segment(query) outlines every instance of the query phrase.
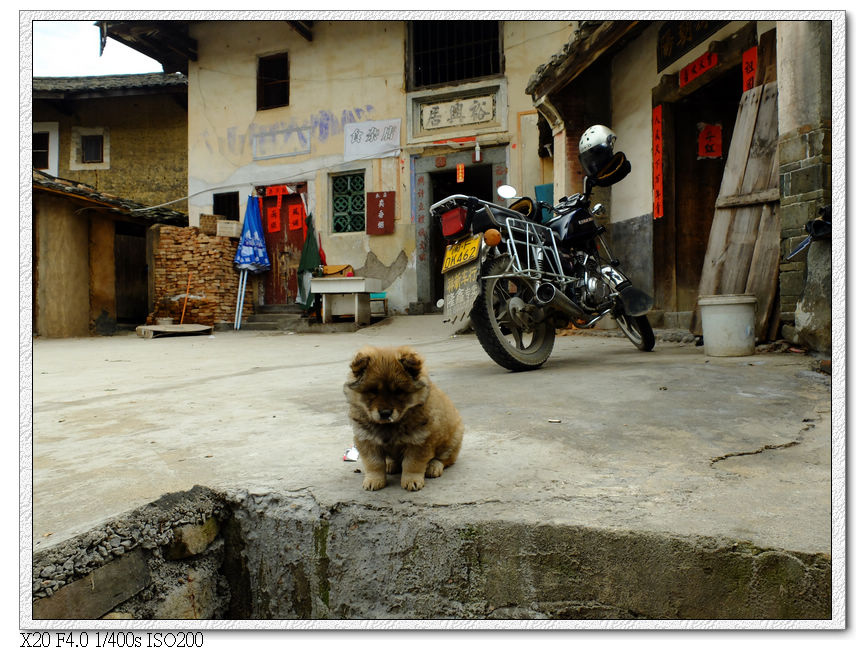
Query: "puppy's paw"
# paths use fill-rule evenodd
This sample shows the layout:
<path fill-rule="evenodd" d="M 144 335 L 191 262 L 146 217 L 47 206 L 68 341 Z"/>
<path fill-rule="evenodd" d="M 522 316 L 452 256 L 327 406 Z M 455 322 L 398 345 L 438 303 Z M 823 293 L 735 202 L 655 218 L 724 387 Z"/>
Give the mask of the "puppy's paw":
<path fill-rule="evenodd" d="M 363 482 L 363 489 L 366 490 L 373 491 L 381 489 L 385 487 L 387 482 L 385 476 L 365 476 Z"/>
<path fill-rule="evenodd" d="M 443 463 L 437 459 L 433 459 L 428 463 L 425 474 L 426 477 L 435 478 L 441 476 L 443 471 L 444 467 Z"/>
<path fill-rule="evenodd" d="M 395 474 L 401 472 L 401 462 L 398 462 L 390 458 L 386 458 L 386 474 Z"/>
<path fill-rule="evenodd" d="M 422 489 L 424 486 L 424 477 L 420 474 L 406 474 L 404 473 L 401 478 L 401 486 L 408 491 L 416 491 Z"/>

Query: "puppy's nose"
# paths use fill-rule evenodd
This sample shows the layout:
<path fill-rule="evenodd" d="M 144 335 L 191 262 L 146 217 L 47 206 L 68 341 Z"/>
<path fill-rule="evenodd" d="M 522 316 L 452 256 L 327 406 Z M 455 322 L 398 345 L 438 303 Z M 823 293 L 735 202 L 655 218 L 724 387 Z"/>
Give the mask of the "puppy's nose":
<path fill-rule="evenodd" d="M 387 420 L 390 419 L 391 415 L 392 415 L 393 411 L 392 409 L 379 409 L 378 414 L 379 412 L 379 418 L 383 420 Z"/>

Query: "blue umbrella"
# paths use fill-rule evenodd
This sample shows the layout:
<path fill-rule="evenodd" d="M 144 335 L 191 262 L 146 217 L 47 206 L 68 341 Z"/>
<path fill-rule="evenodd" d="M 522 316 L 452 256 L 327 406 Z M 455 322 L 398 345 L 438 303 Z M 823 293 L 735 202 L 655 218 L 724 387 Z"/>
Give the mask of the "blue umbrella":
<path fill-rule="evenodd" d="M 248 272 L 259 273 L 267 270 L 271 267 L 265 244 L 261 220 L 259 201 L 258 197 L 250 194 L 248 201 L 241 235 L 234 261 L 235 264 L 240 271 L 240 276 L 235 319 L 235 330 L 240 329 Z"/>

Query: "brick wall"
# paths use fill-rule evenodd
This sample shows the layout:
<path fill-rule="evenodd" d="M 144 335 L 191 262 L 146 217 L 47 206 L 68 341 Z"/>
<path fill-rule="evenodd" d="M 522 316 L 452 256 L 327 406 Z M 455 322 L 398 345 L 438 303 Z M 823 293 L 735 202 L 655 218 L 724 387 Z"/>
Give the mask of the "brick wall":
<path fill-rule="evenodd" d="M 234 323 L 239 277 L 233 262 L 237 247 L 237 239 L 206 235 L 196 227 L 156 226 L 151 230 L 153 257 L 153 273 L 154 311 L 148 316 L 147 324 L 155 324 L 157 318 L 172 318 L 178 324 L 183 314 L 183 324 L 199 324 L 212 326 L 218 323 Z M 244 306 L 244 319 L 253 314 L 254 282 L 250 279 L 247 284 Z M 183 308 L 189 282 L 189 290 L 185 313 Z"/>

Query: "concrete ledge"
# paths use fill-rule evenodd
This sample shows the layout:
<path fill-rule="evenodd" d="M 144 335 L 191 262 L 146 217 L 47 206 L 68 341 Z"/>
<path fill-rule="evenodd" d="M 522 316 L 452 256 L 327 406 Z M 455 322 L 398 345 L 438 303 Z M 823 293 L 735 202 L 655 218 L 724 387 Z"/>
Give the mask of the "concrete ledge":
<path fill-rule="evenodd" d="M 690 536 L 555 523 L 537 524 L 504 519 L 472 521 L 472 510 L 417 507 L 409 509 L 351 503 L 322 504 L 309 494 L 215 492 L 200 486 L 189 492 L 170 495 L 111 523 L 128 528 L 169 505 L 197 508 L 205 501 L 217 506 L 203 523 L 171 528 L 171 535 L 153 536 L 122 557 L 107 557 L 104 564 L 50 596 L 34 600 L 33 619 L 90 619 L 104 616 L 159 619 L 207 618 L 276 620 L 289 619 L 831 619 L 831 561 L 826 554 L 793 552 L 720 537 Z M 92 533 L 67 542 L 35 558 L 36 571 L 75 556 Z"/>
<path fill-rule="evenodd" d="M 245 559 L 232 584 L 248 583 L 247 599 L 234 602 L 231 617 L 273 619 L 413 619 L 831 619 L 831 564 L 828 556 L 766 549 L 728 539 L 613 530 L 554 524 L 535 526 L 505 521 L 468 522 L 434 511 L 396 512 L 388 509 L 338 505 L 324 510 L 311 498 L 240 496 L 234 516 L 241 534 L 228 554 Z"/>

